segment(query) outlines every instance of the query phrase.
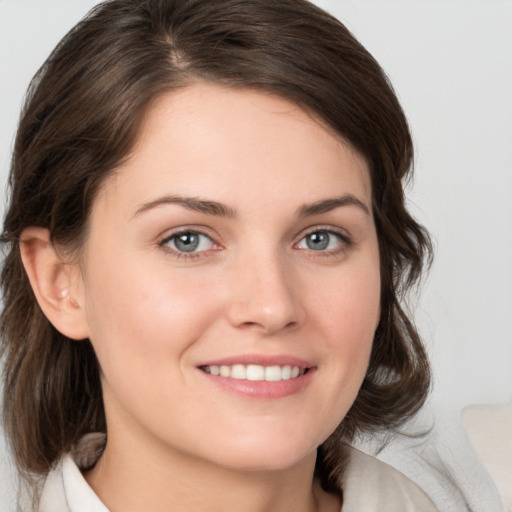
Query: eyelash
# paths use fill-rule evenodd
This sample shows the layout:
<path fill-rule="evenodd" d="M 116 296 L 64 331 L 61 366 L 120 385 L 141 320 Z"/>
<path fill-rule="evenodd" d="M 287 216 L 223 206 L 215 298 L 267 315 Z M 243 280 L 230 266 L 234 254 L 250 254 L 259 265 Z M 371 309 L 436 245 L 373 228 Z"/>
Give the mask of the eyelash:
<path fill-rule="evenodd" d="M 308 251 L 308 256 L 327 257 L 336 257 L 345 253 L 353 246 L 353 242 L 350 236 L 348 236 L 345 232 L 331 227 L 316 226 L 303 234 L 300 239 L 295 245 L 296 246 L 308 237 L 312 235 L 321 233 L 336 237 L 339 242 L 339 246 L 333 249 L 324 250 L 302 249 Z"/>
<path fill-rule="evenodd" d="M 208 238 L 214 246 L 220 247 L 212 238 L 211 236 L 197 229 L 183 229 L 166 236 L 157 244 L 164 249 L 168 254 L 179 260 L 192 260 L 204 257 L 204 253 L 208 252 L 213 249 L 191 252 L 181 251 L 168 246 L 173 240 L 177 240 L 180 236 L 187 235 L 193 235 Z M 212 250 L 218 250 L 217 248 Z"/>
<path fill-rule="evenodd" d="M 303 234 L 298 242 L 294 244 L 294 248 L 307 251 L 313 256 L 328 257 L 338 256 L 349 250 L 353 245 L 352 239 L 345 233 L 339 230 L 328 227 L 316 226 Z M 199 230 L 193 229 L 183 229 L 166 236 L 157 244 L 161 247 L 170 255 L 179 260 L 195 260 L 199 258 L 205 257 L 205 253 L 220 250 L 218 249 L 209 249 L 198 251 L 187 252 L 178 250 L 167 245 L 184 235 L 193 235 L 208 238 L 214 246 L 221 248 L 212 238 L 211 236 Z M 303 249 L 296 247 L 308 237 L 314 234 L 320 233 L 335 236 L 339 241 L 339 247 L 327 250 Z"/>

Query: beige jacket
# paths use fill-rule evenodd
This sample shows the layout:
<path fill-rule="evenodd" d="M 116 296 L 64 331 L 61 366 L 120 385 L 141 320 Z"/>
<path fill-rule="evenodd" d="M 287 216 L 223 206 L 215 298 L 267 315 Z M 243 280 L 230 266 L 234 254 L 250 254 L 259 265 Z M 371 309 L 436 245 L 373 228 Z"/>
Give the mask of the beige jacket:
<path fill-rule="evenodd" d="M 348 460 L 340 484 L 343 491 L 343 503 L 342 512 L 435 512 L 436 508 L 422 490 L 410 480 L 390 466 L 353 448 L 346 446 Z M 77 453 L 66 455 L 48 476 L 44 485 L 39 506 L 39 512 L 109 512 L 84 479 L 79 468 L 87 466 L 97 457 L 98 447 L 103 445 L 104 435 L 92 434 L 87 436 Z"/>

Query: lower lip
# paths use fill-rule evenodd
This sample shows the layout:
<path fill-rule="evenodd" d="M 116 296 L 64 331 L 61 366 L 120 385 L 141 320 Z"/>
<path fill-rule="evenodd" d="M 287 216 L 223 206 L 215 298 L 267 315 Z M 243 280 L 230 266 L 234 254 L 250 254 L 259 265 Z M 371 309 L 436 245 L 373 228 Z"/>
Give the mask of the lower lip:
<path fill-rule="evenodd" d="M 310 368 L 304 375 L 291 379 L 276 381 L 252 381 L 211 375 L 199 369 L 199 371 L 215 385 L 226 391 L 247 397 L 259 399 L 275 399 L 282 398 L 299 393 L 305 389 L 311 381 L 315 372 L 315 368 Z"/>

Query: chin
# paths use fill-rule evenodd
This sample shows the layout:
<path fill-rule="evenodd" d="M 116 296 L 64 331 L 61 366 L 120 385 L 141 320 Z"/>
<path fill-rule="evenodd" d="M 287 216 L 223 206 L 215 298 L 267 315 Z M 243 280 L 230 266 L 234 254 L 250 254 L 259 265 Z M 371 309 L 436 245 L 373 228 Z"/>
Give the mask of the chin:
<path fill-rule="evenodd" d="M 291 443 L 289 438 L 281 443 L 275 438 L 268 442 L 251 442 L 251 440 L 235 445 L 227 446 L 223 447 L 223 453 L 216 453 L 212 459 L 217 461 L 220 466 L 240 471 L 253 472 L 284 471 L 301 464 L 310 462 L 313 466 L 316 458 L 317 443 L 306 444 L 303 440 L 299 440 L 295 443 Z"/>

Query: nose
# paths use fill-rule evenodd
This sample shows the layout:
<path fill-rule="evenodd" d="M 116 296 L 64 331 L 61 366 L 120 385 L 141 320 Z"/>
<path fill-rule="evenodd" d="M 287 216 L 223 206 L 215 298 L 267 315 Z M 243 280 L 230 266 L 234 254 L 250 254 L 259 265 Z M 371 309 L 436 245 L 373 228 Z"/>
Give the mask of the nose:
<path fill-rule="evenodd" d="M 277 256 L 264 256 L 253 255 L 246 260 L 238 263 L 237 268 L 231 275 L 230 284 L 230 299 L 227 309 L 227 316 L 230 323 L 235 327 L 255 330 L 267 335 L 296 327 L 304 321 L 306 314 L 299 292 L 299 284 L 291 269 Z"/>

